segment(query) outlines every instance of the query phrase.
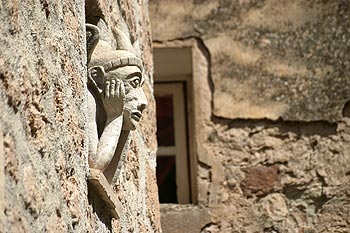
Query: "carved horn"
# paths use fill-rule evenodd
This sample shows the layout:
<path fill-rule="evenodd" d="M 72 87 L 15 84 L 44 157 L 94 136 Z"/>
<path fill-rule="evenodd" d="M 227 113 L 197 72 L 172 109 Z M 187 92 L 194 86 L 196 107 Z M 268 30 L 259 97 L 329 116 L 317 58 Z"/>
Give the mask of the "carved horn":
<path fill-rule="evenodd" d="M 90 24 L 86 24 L 86 40 L 87 58 L 87 62 L 88 64 L 90 60 L 93 52 L 99 40 L 100 36 L 98 27 L 97 27 L 94 25 Z"/>
<path fill-rule="evenodd" d="M 115 28 L 114 34 L 117 44 L 117 50 L 125 50 L 131 52 L 133 52 L 134 49 L 130 41 L 130 40 L 124 32 L 117 28 Z"/>

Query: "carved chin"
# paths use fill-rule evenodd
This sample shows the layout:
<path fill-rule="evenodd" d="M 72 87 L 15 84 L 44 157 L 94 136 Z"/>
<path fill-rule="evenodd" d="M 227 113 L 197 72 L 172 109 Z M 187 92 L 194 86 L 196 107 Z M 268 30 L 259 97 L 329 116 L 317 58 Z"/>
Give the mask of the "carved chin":
<path fill-rule="evenodd" d="M 122 129 L 125 130 L 135 130 L 137 125 L 138 125 L 140 118 L 136 116 L 135 116 L 128 111 L 126 111 L 124 112 L 123 121 L 123 125 Z"/>

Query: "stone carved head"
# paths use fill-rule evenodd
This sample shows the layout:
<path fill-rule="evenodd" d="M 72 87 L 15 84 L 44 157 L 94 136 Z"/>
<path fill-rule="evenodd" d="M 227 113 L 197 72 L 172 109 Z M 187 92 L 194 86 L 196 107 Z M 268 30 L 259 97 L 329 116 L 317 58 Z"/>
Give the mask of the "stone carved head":
<path fill-rule="evenodd" d="M 92 34 L 90 41 L 87 42 L 88 50 L 88 71 L 92 79 L 90 84 L 100 95 L 104 92 L 103 88 L 105 80 L 111 80 L 116 79 L 121 80 L 124 85 L 125 95 L 125 100 L 123 112 L 123 130 L 135 130 L 144 110 L 148 106 L 148 102 L 142 88 L 144 82 L 144 78 L 142 74 L 143 68 L 142 61 L 132 53 L 132 47 L 130 41 L 123 32 L 117 29 L 117 49 L 113 50 L 108 42 L 99 39 L 97 27 L 90 25 L 87 29 L 88 33 Z"/>

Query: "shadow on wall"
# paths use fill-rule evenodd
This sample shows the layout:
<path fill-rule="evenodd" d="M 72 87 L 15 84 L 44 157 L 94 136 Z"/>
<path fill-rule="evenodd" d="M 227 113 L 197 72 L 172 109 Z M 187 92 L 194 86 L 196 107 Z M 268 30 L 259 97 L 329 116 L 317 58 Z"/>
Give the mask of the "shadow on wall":
<path fill-rule="evenodd" d="M 343 109 L 342 114 L 343 117 L 350 117 L 350 101 L 349 101 L 344 105 Z"/>
<path fill-rule="evenodd" d="M 100 4 L 98 0 L 85 0 L 85 14 L 86 18 L 91 17 L 99 17 L 104 19 L 104 15 L 101 9 Z"/>

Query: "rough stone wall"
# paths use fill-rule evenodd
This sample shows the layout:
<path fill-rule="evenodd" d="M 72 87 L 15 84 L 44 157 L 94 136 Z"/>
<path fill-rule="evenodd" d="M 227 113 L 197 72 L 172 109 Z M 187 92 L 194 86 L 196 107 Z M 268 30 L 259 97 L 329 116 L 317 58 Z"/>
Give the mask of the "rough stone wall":
<path fill-rule="evenodd" d="M 221 162 L 205 172 L 211 173 L 211 178 L 202 174 L 201 179 L 209 183 L 207 199 L 202 201 L 207 205 L 213 208 L 215 222 L 218 228 L 227 230 L 231 227 L 239 232 L 274 232 L 347 232 L 349 228 L 349 209 L 350 199 L 349 192 L 350 188 L 349 177 L 349 118 L 345 118 L 335 124 L 320 122 L 313 123 L 257 121 L 231 121 L 217 120 L 206 146 L 214 159 Z M 215 173 L 214 168 L 221 165 L 222 170 Z M 220 206 L 225 206 L 225 212 L 221 210 Z M 215 189 L 211 189 L 211 185 L 215 185 Z"/>
<path fill-rule="evenodd" d="M 193 224 L 185 227 L 206 232 L 348 232 L 350 228 L 350 178 L 349 147 L 350 129 L 349 120 L 350 80 L 349 1 L 306 1 L 302 0 L 284 1 L 271 0 L 203 1 L 165 1 L 151 0 L 150 6 L 153 40 L 165 45 L 173 41 L 186 44 L 187 38 L 198 38 L 207 49 L 210 75 L 213 84 L 211 118 L 200 125 L 206 135 L 200 135 L 197 158 L 198 162 L 197 182 L 198 190 L 198 206 L 164 206 L 162 219 L 168 221 L 170 215 L 174 222 L 183 222 L 182 213 L 189 219 L 189 213 L 193 213 Z"/>
<path fill-rule="evenodd" d="M 147 1 L 79 1 L 21 0 L 17 1 L 0 1 L 0 15 L 3 20 L 0 30 L 0 163 L 0 232 L 125 232 L 129 231 L 138 232 L 159 231 L 159 222 L 157 190 L 154 186 L 155 150 L 154 101 L 152 95 L 152 65 L 150 35 L 148 21 Z M 86 101 L 86 79 L 85 16 L 93 16 L 94 9 L 88 8 L 85 15 L 85 5 L 92 4 L 106 21 L 107 31 L 115 26 L 119 27 L 130 36 L 137 54 L 144 60 L 146 80 L 144 87 L 149 103 L 149 108 L 143 117 L 142 127 L 132 134 L 131 152 L 121 170 L 121 179 L 117 185 L 118 195 L 123 203 L 124 213 L 119 221 L 113 221 L 111 228 L 99 219 L 92 209 L 88 201 L 87 177 L 88 173 L 86 123 L 87 106 Z"/>
<path fill-rule="evenodd" d="M 341 113 L 349 95 L 349 80 L 346 76 L 349 72 L 349 49 L 350 45 L 347 36 L 349 29 L 348 11 L 350 6 L 348 1 L 323 1 L 319 0 L 310 2 L 303 0 L 284 1 L 274 0 L 239 0 L 231 1 L 227 0 L 203 1 L 161 1 L 153 0 L 151 6 L 154 17 L 153 38 L 161 41 L 193 37 L 198 37 L 202 39 L 210 52 L 212 68 L 212 77 L 215 87 L 213 95 L 214 112 L 216 116 L 227 118 L 243 118 L 258 119 L 262 118 L 292 120 L 336 120 L 341 117 Z M 228 110 L 226 104 L 228 99 L 232 104 Z"/>
<path fill-rule="evenodd" d="M 67 3 L 53 4 L 48 1 L 2 1 L 0 6 L 3 22 L 0 28 L 1 33 L 0 62 L 0 121 L 4 147 L 3 162 L 0 166 L 4 167 L 4 172 L 0 177 L 5 180 L 0 192 L 4 192 L 3 209 L 4 214 L 0 228 L 5 232 L 40 232 L 49 231 L 54 232 L 83 231 L 87 226 L 87 191 L 85 178 L 87 173 L 87 156 L 85 132 L 86 127 L 85 118 L 86 109 L 85 98 L 85 86 L 86 69 L 84 27 L 84 1 L 79 1 Z"/>

